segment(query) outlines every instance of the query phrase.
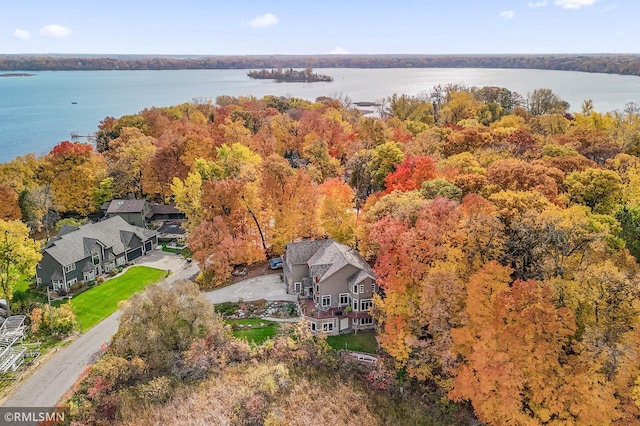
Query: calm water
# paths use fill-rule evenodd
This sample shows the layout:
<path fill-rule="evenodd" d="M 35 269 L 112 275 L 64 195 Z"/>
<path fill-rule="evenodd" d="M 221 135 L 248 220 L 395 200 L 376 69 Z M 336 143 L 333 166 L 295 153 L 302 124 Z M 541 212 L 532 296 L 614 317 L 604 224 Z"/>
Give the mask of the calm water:
<path fill-rule="evenodd" d="M 579 111 L 583 101 L 589 98 L 593 100 L 595 110 L 601 112 L 623 109 L 627 102 L 640 103 L 640 77 L 558 71 L 489 69 L 315 69 L 318 73 L 332 75 L 335 81 L 329 83 L 278 83 L 268 80 L 254 80 L 247 78 L 245 70 L 117 71 L 61 71 L 37 72 L 35 76 L 0 78 L 0 163 L 30 152 L 40 155 L 47 153 L 58 142 L 70 139 L 70 132 L 86 135 L 96 132 L 99 121 L 108 116 L 119 117 L 126 114 L 132 114 L 150 106 L 163 107 L 190 101 L 195 98 L 209 98 L 213 100 L 220 95 L 253 95 L 259 98 L 266 95 L 291 96 L 312 100 L 320 96 L 348 96 L 354 101 L 372 101 L 389 96 L 394 93 L 416 95 L 428 93 L 436 84 L 456 83 L 479 86 L 492 85 L 505 87 L 524 96 L 536 88 L 549 88 L 571 104 L 571 110 Z"/>

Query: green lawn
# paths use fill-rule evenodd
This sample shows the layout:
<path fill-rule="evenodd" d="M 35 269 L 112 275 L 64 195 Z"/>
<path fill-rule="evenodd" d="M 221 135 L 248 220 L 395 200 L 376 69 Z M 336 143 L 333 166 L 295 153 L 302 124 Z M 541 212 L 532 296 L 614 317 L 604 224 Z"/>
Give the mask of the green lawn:
<path fill-rule="evenodd" d="M 165 277 L 166 272 L 162 270 L 143 266 L 135 266 L 130 268 L 121 275 L 111 279 L 102 284 L 88 290 L 73 298 L 70 302 L 75 312 L 77 321 L 81 324 L 83 332 L 87 330 L 117 310 L 119 301 L 128 299 L 135 293 L 143 289 L 148 285 L 156 282 Z"/>
<path fill-rule="evenodd" d="M 251 325 L 251 328 L 238 329 L 237 327 L 234 327 L 233 334 L 236 337 L 245 339 L 250 342 L 252 341 L 259 345 L 269 338 L 274 336 L 278 325 L 274 322 L 254 318 L 254 319 L 225 320 L 225 323 L 235 326 L 240 325 Z M 264 326 L 259 325 L 264 323 Z"/>
<path fill-rule="evenodd" d="M 345 349 L 359 352 L 377 354 L 377 344 L 374 332 L 366 331 L 368 332 L 360 332 L 357 334 L 345 334 L 334 336 L 327 336 L 327 343 L 333 348 L 337 350 Z"/>

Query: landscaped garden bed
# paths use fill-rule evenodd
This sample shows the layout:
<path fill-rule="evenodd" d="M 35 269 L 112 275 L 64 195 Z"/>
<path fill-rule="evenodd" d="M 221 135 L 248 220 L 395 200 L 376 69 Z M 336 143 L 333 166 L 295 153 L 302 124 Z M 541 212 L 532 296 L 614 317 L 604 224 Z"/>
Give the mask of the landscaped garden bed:
<path fill-rule="evenodd" d="M 284 301 L 267 301 L 262 299 L 257 301 L 245 302 L 227 302 L 215 305 L 215 310 L 221 314 L 226 319 L 238 319 L 260 317 L 280 318 L 281 319 L 296 318 L 299 316 L 298 309 L 295 303 Z"/>

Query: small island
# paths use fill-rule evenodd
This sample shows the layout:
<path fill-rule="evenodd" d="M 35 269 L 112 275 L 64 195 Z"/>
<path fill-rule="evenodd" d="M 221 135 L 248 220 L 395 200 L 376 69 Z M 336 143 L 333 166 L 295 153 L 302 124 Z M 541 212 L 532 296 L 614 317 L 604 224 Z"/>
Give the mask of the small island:
<path fill-rule="evenodd" d="M 331 76 L 318 74 L 313 72 L 312 68 L 306 68 L 303 70 L 294 70 L 292 67 L 284 71 L 280 68 L 269 70 L 265 69 L 259 70 L 254 70 L 247 73 L 250 78 L 257 79 L 272 79 L 278 82 L 330 82 L 334 80 Z"/>
<path fill-rule="evenodd" d="M 0 74 L 0 77 L 28 77 L 33 76 L 36 74 L 22 73 L 3 73 L 5 74 Z"/>

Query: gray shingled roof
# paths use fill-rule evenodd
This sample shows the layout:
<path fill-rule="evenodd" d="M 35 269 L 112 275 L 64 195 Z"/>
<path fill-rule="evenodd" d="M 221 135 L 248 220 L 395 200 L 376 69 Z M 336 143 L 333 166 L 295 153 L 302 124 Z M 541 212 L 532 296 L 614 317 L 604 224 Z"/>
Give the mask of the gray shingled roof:
<path fill-rule="evenodd" d="M 143 211 L 144 206 L 147 201 L 144 199 L 130 199 L 126 200 L 118 199 L 113 199 L 109 205 L 106 212 L 107 214 L 130 213 L 139 213 Z"/>
<path fill-rule="evenodd" d="M 308 263 L 311 275 L 319 277 L 319 282 L 321 282 L 340 270 L 347 265 L 351 265 L 361 270 L 361 275 L 352 278 L 362 281 L 366 276 L 375 279 L 373 271 L 363 258 L 354 250 L 347 246 L 339 243 L 331 239 L 323 239 L 325 240 L 305 241 L 287 244 L 285 258 L 291 265 Z"/>
<path fill-rule="evenodd" d="M 76 230 L 60 236 L 55 240 L 51 242 L 45 250 L 48 253 L 62 265 L 67 265 L 85 258 L 90 255 L 90 251 L 94 244 L 90 243 L 98 241 L 108 248 L 112 247 L 115 254 L 121 254 L 129 248 L 125 245 L 131 240 L 131 235 L 136 234 L 143 241 L 158 233 L 152 230 L 131 225 L 119 216 L 114 217 L 95 223 L 88 224 L 80 227 Z M 123 239 L 122 234 L 129 238 Z"/>
<path fill-rule="evenodd" d="M 290 265 L 306 264 L 311 257 L 316 253 L 321 246 L 331 244 L 334 240 L 326 239 L 321 240 L 308 240 L 286 244 L 285 253 L 286 251 L 285 258 Z"/>

